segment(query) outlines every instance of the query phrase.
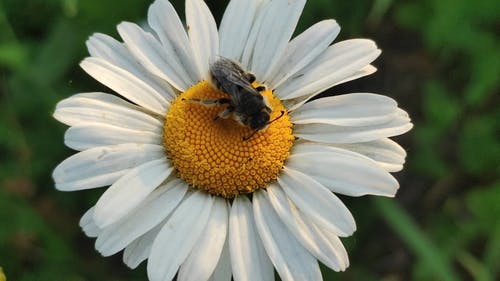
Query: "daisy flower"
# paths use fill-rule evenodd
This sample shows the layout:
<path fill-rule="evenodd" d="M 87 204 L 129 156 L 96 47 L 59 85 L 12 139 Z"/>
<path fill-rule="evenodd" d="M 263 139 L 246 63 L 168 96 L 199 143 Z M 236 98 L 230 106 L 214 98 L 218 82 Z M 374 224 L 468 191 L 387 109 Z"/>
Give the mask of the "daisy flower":
<path fill-rule="evenodd" d="M 204 280 L 274 280 L 274 268 L 283 280 L 322 280 L 318 261 L 336 271 L 344 271 L 349 265 L 347 253 L 339 238 L 351 235 L 357 229 L 353 216 L 335 194 L 352 196 L 373 195 L 393 197 L 399 184 L 390 173 L 402 170 L 406 152 L 389 138 L 406 132 L 413 127 L 408 116 L 390 97 L 369 93 L 356 93 L 312 99 L 330 87 L 376 72 L 371 64 L 381 52 L 372 40 L 354 39 L 331 44 L 341 29 L 333 19 L 322 21 L 291 39 L 306 0 L 230 0 L 218 29 L 210 11 L 202 0 L 186 0 L 186 29 L 170 2 L 166 0 L 156 0 L 148 10 L 148 31 L 133 23 L 123 22 L 117 26 L 123 43 L 103 34 L 94 34 L 87 42 L 90 55 L 80 66 L 91 76 L 118 95 L 94 92 L 77 94 L 58 103 L 53 117 L 70 127 L 65 134 L 65 145 L 80 152 L 63 161 L 53 172 L 56 188 L 65 192 L 109 186 L 94 206 L 83 215 L 80 224 L 87 236 L 97 238 L 95 247 L 105 257 L 123 251 L 123 262 L 133 269 L 146 260 L 149 280 Z M 246 140 L 255 130 L 237 118 L 237 112 L 229 110 L 233 97 L 213 86 L 210 65 L 220 58 L 230 59 L 256 78 L 251 87 L 264 89 L 260 93 L 271 111 L 267 125 Z M 229 99 L 230 103 L 207 106 L 195 101 Z M 228 118 L 216 118 L 226 111 Z"/>

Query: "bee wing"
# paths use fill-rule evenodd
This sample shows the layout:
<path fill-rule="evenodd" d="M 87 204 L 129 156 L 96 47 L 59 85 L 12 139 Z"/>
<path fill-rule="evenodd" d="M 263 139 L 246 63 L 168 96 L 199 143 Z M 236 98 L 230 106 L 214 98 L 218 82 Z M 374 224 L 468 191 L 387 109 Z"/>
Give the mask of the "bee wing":
<path fill-rule="evenodd" d="M 231 83 L 232 90 L 229 90 L 229 94 L 232 98 L 234 100 L 235 104 L 241 104 L 241 100 L 242 96 L 246 93 L 247 94 L 260 95 L 260 94 L 250 83 L 240 76 L 239 75 L 235 75 L 235 76 L 232 75 L 227 77 L 227 78 Z"/>
<path fill-rule="evenodd" d="M 218 56 L 216 61 L 214 61 L 211 65 L 210 70 L 211 72 L 215 71 L 219 71 L 221 74 L 234 72 L 239 75 L 242 76 L 246 73 L 238 63 L 230 59 L 220 56 Z"/>
<path fill-rule="evenodd" d="M 224 79 L 219 80 L 220 85 L 223 90 L 232 97 L 234 104 L 240 104 L 241 96 L 242 92 L 246 92 L 254 94 L 259 94 L 257 90 L 253 87 L 245 77 L 245 71 L 235 62 L 229 59 L 223 57 L 219 57 L 219 59 L 211 65 L 210 70 L 213 77 L 224 77 Z"/>

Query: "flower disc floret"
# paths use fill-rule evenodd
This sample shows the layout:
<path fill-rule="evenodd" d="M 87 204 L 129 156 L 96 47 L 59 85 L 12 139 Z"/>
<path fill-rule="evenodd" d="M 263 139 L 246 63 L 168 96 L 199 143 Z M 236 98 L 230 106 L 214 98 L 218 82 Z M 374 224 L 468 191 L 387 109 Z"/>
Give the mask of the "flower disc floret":
<path fill-rule="evenodd" d="M 273 96 L 272 91 L 268 90 L 261 93 L 269 100 L 272 110 L 271 121 L 280 116 L 282 111 L 286 113 L 263 130 L 258 132 L 247 140 L 243 139 L 253 133 L 252 129 L 241 125 L 231 118 L 225 119 L 217 118 L 218 114 L 225 109 L 225 105 L 207 106 L 189 100 L 194 99 L 204 99 L 227 98 L 228 95 L 212 87 L 209 82 L 203 81 L 193 86 L 185 92 L 178 96 L 171 106 L 166 116 L 164 131 L 164 143 L 168 157 L 170 158 L 179 176 L 187 182 L 192 187 L 206 191 L 213 195 L 232 198 L 240 194 L 250 193 L 264 187 L 270 182 L 276 180 L 289 154 L 295 138 L 292 133 L 292 124 L 285 108 L 278 99 Z"/>

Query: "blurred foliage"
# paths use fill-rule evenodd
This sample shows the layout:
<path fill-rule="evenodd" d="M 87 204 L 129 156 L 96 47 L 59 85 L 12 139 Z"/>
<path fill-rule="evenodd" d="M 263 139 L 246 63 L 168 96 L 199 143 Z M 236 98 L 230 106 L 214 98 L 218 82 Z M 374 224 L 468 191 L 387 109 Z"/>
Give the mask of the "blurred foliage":
<path fill-rule="evenodd" d="M 345 241 L 351 257 L 351 267 L 344 273 L 334 273 L 324 270 L 326 280 L 498 280 L 500 265 L 500 110 L 500 55 L 499 28 L 500 2 L 493 0 L 427 0 L 415 1 L 365 0 L 346 1 L 314 0 L 307 3 L 298 31 L 322 19 L 335 18 L 343 28 L 340 39 L 370 35 L 385 51 L 376 63 L 380 70 L 378 74 L 329 90 L 333 94 L 344 91 L 371 91 L 385 93 L 397 99 L 414 119 L 415 129 L 408 135 L 398 139 L 408 150 L 408 169 L 396 175 L 402 184 L 397 199 L 344 198 L 357 219 L 359 231 Z M 121 257 L 103 258 L 93 250 L 92 240 L 84 237 L 77 225 L 80 215 L 96 201 L 102 190 L 65 193 L 54 191 L 51 170 L 72 152 L 63 146 L 64 126 L 52 119 L 51 114 L 57 101 L 77 92 L 104 89 L 78 68 L 79 61 L 86 56 L 85 40 L 91 33 L 100 32 L 117 36 L 114 26 L 122 20 L 143 22 L 150 1 L 137 0 L 109 1 L 88 0 L 0 0 L 0 264 L 9 280 L 33 281 L 74 280 L 146 280 L 144 265 L 133 272 L 121 264 Z M 219 20 L 227 1 L 207 1 Z M 171 2 L 183 13 L 183 0 Z"/>

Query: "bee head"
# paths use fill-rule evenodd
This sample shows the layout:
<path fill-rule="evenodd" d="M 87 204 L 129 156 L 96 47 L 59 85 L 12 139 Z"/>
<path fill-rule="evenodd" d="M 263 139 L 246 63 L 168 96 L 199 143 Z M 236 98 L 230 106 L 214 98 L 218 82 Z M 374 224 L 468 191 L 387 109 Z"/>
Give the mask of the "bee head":
<path fill-rule="evenodd" d="M 253 129 L 260 130 L 264 128 L 268 123 L 270 119 L 270 115 L 266 110 L 262 110 L 262 111 L 250 116 L 249 121 L 249 127 Z"/>

